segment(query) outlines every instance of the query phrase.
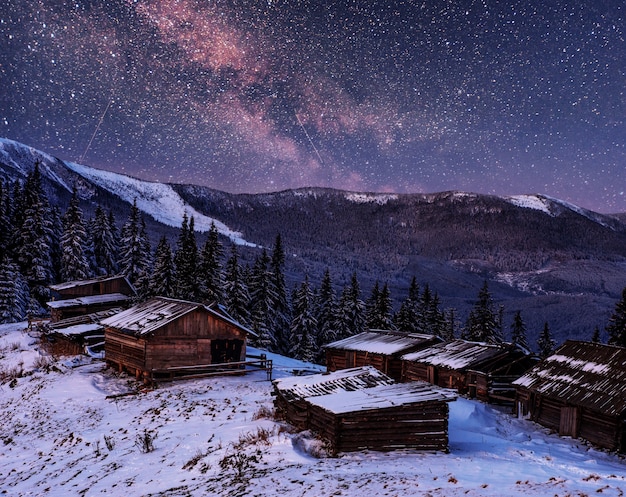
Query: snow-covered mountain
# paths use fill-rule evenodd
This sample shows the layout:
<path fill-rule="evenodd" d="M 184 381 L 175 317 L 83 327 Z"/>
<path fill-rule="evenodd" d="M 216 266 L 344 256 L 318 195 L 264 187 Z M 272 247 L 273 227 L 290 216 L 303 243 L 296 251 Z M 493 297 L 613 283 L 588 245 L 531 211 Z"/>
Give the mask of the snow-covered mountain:
<path fill-rule="evenodd" d="M 68 357 L 54 359 L 40 348 L 36 335 L 25 330 L 26 323 L 0 326 L 0 418 L 0 492 L 15 497 L 38 496 L 63 497 L 109 495 L 175 497 L 280 495 L 287 497 L 336 495 L 465 497 L 534 496 L 538 497 L 598 495 L 616 497 L 626 493 L 626 463 L 624 457 L 595 449 L 582 441 L 562 438 L 529 421 L 512 417 L 507 410 L 460 398 L 450 404 L 449 453 L 429 453 L 407 450 L 384 453 L 366 451 L 341 454 L 335 458 L 325 456 L 323 445 L 308 432 L 295 433 L 285 424 L 272 419 L 272 387 L 264 372 L 164 383 L 155 389 L 141 391 L 135 379 L 117 374 L 100 362 Z M 315 366 L 274 355 L 275 377 L 284 377 Z M 142 451 L 146 433 L 152 439 L 153 451 Z"/>

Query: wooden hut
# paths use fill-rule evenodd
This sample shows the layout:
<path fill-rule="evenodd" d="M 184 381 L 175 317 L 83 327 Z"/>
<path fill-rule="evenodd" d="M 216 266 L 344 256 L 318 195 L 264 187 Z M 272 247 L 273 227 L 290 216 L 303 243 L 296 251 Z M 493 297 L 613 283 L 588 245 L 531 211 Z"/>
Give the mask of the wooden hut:
<path fill-rule="evenodd" d="M 468 395 L 487 401 L 499 401 L 508 400 L 513 401 L 516 392 L 511 383 L 518 378 L 534 364 L 534 359 L 527 352 L 512 344 L 500 344 L 496 345 L 462 340 L 456 340 L 444 343 L 402 356 L 403 366 L 402 381 L 425 381 L 443 387 L 456 389 L 459 393 Z"/>
<path fill-rule="evenodd" d="M 333 453 L 366 450 L 387 451 L 401 449 L 407 449 L 448 452 L 448 423 L 449 413 L 448 402 L 454 400 L 455 395 L 424 382 L 387 385 L 348 392 L 339 392 L 307 399 L 309 404 L 310 428 L 328 441 Z"/>
<path fill-rule="evenodd" d="M 50 286 L 50 289 L 57 295 L 57 299 L 68 299 L 80 297 L 109 294 L 122 294 L 130 297 L 136 295 L 136 290 L 126 277 L 122 275 L 117 275 L 113 276 L 106 276 L 84 280 L 72 281 L 62 283 Z"/>
<path fill-rule="evenodd" d="M 551 356 L 543 360 L 515 382 L 516 390 L 516 409 L 519 415 L 526 415 L 540 424 L 556 431 L 561 435 L 584 439 L 602 448 L 626 452 L 626 348 L 579 341 L 568 340 Z"/>
<path fill-rule="evenodd" d="M 193 368 L 196 373 L 199 367 L 221 365 L 227 370 L 229 363 L 238 363 L 245 361 L 247 336 L 251 332 L 224 314 L 202 304 L 161 297 L 156 297 L 126 310 L 102 321 L 105 328 L 105 354 L 106 362 L 122 371 L 126 370 L 147 381 L 155 378 L 177 374 L 183 375 L 187 368 Z M 232 367 L 239 369 L 240 365 L 233 364 Z"/>
<path fill-rule="evenodd" d="M 116 308 L 126 308 L 132 301 L 132 297 L 119 293 L 113 293 L 111 294 L 106 294 L 77 297 L 51 301 L 47 303 L 51 316 L 51 322 L 55 323 L 63 320 L 100 312 Z"/>
<path fill-rule="evenodd" d="M 285 420 L 300 430 L 309 429 L 309 405 L 305 399 L 337 392 L 343 393 L 383 385 L 389 385 L 393 383 L 392 379 L 372 366 L 364 366 L 364 367 L 345 369 L 332 373 L 325 373 L 306 376 L 289 377 L 278 379 L 273 381 L 276 413 L 278 418 Z"/>
<path fill-rule="evenodd" d="M 329 371 L 370 365 L 394 379 L 400 382 L 402 371 L 402 363 L 401 356 L 408 353 L 422 349 L 441 342 L 441 339 L 433 335 L 376 330 L 371 330 L 329 344 L 324 347 L 326 352 L 326 366 Z"/>

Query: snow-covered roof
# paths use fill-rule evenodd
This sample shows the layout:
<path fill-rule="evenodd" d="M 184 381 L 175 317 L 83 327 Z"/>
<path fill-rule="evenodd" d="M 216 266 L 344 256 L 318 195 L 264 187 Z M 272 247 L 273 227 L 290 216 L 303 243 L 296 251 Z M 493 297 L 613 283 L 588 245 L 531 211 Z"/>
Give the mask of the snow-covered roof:
<path fill-rule="evenodd" d="M 195 310 L 200 309 L 230 323 L 248 334 L 255 334 L 237 322 L 211 308 L 199 303 L 162 297 L 155 297 L 101 321 L 104 326 L 118 329 L 124 332 L 139 335 L 147 335 L 167 324 Z"/>
<path fill-rule="evenodd" d="M 94 305 L 101 304 L 114 303 L 127 301 L 132 297 L 119 293 L 113 293 L 107 294 L 85 296 L 47 302 L 48 307 L 52 309 L 60 309 L 73 307 Z"/>
<path fill-rule="evenodd" d="M 445 402 L 455 400 L 457 396 L 452 391 L 439 388 L 425 382 L 412 382 L 388 385 L 382 385 L 360 390 L 345 392 L 338 392 L 306 399 L 311 404 L 322 408 L 332 413 L 337 414 L 382 409 L 427 402 Z"/>
<path fill-rule="evenodd" d="M 438 339 L 432 335 L 386 331 L 376 331 L 372 330 L 325 345 L 326 349 L 337 349 L 359 351 L 385 355 L 391 355 L 409 351 L 414 348 L 422 346 L 429 343 L 435 343 Z"/>
<path fill-rule="evenodd" d="M 89 333 L 103 332 L 104 328 L 100 324 L 94 323 L 85 323 L 53 330 L 55 333 L 66 336 L 80 336 Z"/>
<path fill-rule="evenodd" d="M 512 384 L 535 391 L 544 396 L 566 400 L 568 404 L 586 407 L 614 416 L 623 415 L 626 411 L 626 348 L 579 341 L 568 340 L 552 355 L 542 361 Z"/>
<path fill-rule="evenodd" d="M 296 400 L 334 393 L 344 393 L 357 390 L 366 389 L 382 385 L 390 385 L 395 382 L 383 373 L 371 366 L 362 367 L 339 370 L 331 373 L 325 373 L 306 376 L 296 376 L 273 380 L 274 387 L 288 400 Z"/>
<path fill-rule="evenodd" d="M 481 363 L 497 358 L 499 356 L 506 355 L 512 348 L 510 344 L 495 345 L 479 342 L 472 342 L 460 339 L 449 342 L 438 344 L 419 351 L 407 354 L 402 356 L 403 360 L 422 363 L 439 367 L 444 367 L 457 370 L 479 367 Z"/>
<path fill-rule="evenodd" d="M 112 276 L 105 276 L 91 279 L 70 281 L 49 286 L 52 290 L 59 291 L 91 285 L 108 281 L 111 281 L 119 279 L 123 279 L 127 281 L 128 285 L 132 288 L 132 286 L 125 276 L 121 275 L 116 275 Z"/>

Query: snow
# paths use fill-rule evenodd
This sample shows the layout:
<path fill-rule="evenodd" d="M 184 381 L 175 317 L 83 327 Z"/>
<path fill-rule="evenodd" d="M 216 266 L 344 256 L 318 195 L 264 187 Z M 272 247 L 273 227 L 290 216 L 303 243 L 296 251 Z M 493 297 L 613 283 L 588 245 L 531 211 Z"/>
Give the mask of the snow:
<path fill-rule="evenodd" d="M 390 201 L 398 199 L 398 194 L 384 194 L 362 193 L 356 193 L 350 192 L 345 195 L 346 199 L 354 203 L 376 203 L 380 205 L 384 205 Z"/>
<path fill-rule="evenodd" d="M 519 207 L 537 210 L 545 213 L 553 217 L 555 216 L 549 207 L 549 204 L 545 198 L 540 197 L 536 195 L 516 195 L 512 196 L 503 197 L 503 199 Z"/>
<path fill-rule="evenodd" d="M 306 433 L 294 434 L 286 430 L 286 426 L 264 416 L 272 406 L 271 385 L 262 371 L 243 376 L 216 377 L 160 384 L 156 389 L 143 389 L 130 377 L 117 375 L 100 362 L 89 360 L 53 359 L 51 368 L 34 368 L 31 358 L 46 356 L 38 347 L 36 337 L 24 331 L 25 323 L 0 326 L 0 367 L 7 368 L 22 361 L 25 374 L 13 380 L 0 380 L 0 492 L 14 497 L 123 495 L 130 496 L 227 496 L 240 495 L 327 496 L 334 495 L 471 497 L 482 496 L 536 496 L 540 497 L 593 495 L 620 496 L 626 491 L 626 462 L 623 457 L 592 448 L 581 441 L 557 437 L 527 420 L 511 417 L 505 410 L 462 398 L 450 403 L 450 453 L 426 453 L 414 451 L 346 453 L 337 458 L 315 457 L 311 453 L 323 454 L 323 446 Z M 311 365 L 268 353 L 275 362 L 277 377 L 287 377 L 294 370 L 317 369 Z M 145 433 L 154 438 L 154 450 L 145 454 L 136 444 Z"/>
<path fill-rule="evenodd" d="M 434 341 L 433 335 L 413 334 L 408 334 L 377 332 L 364 332 L 357 335 L 346 338 L 326 345 L 326 348 L 350 350 L 385 355 L 392 355 L 422 344 L 429 341 Z"/>
<path fill-rule="evenodd" d="M 74 163 L 66 162 L 68 167 L 90 181 L 130 203 L 136 200 L 138 208 L 163 224 L 175 227 L 180 227 L 185 213 L 190 217 L 193 215 L 195 230 L 201 232 L 209 231 L 211 224 L 215 224 L 218 231 L 238 245 L 257 246 L 243 239 L 241 233 L 231 229 L 217 219 L 209 217 L 197 211 L 187 204 L 169 184 L 144 181 L 116 173 L 96 169 Z"/>

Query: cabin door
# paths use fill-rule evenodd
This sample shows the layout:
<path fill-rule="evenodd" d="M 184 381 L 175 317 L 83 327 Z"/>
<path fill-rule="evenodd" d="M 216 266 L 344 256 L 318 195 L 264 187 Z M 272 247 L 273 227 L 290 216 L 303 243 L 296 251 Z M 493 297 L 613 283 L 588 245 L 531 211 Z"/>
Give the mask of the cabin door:
<path fill-rule="evenodd" d="M 215 339 L 211 341 L 211 360 L 212 364 L 220 364 L 240 361 L 243 344 L 243 340 L 237 340 Z"/>
<path fill-rule="evenodd" d="M 427 367 L 427 381 L 433 385 L 437 385 L 438 381 L 437 369 L 435 366 L 429 365 Z"/>
<path fill-rule="evenodd" d="M 572 407 L 568 406 L 566 407 L 561 407 L 560 418 L 559 435 L 564 436 L 569 436 L 575 438 L 578 436 L 579 411 L 577 407 Z"/>

